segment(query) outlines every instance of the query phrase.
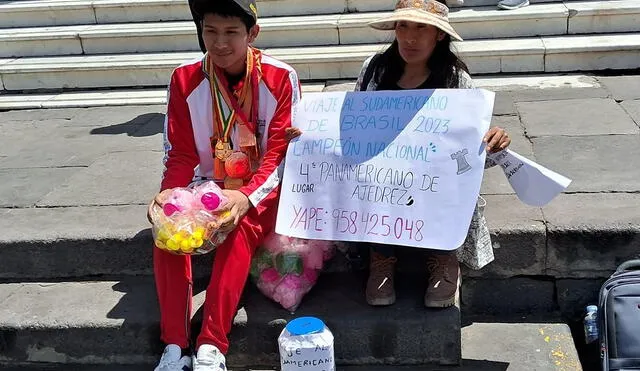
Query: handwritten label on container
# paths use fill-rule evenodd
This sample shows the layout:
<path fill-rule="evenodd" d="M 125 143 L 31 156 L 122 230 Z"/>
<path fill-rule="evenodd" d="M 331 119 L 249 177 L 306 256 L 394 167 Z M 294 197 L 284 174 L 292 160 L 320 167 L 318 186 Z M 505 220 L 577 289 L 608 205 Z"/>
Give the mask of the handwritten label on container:
<path fill-rule="evenodd" d="M 312 347 L 305 347 L 286 350 L 281 356 L 281 371 L 295 371 L 299 370 L 310 371 L 335 371 L 335 362 L 333 358 L 333 349 L 328 346 L 321 346 L 317 345 Z"/>

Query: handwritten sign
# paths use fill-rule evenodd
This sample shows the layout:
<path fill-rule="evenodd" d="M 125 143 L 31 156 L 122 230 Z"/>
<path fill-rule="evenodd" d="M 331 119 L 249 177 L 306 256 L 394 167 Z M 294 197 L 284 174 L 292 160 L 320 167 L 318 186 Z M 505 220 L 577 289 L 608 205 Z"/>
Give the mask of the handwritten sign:
<path fill-rule="evenodd" d="M 489 160 L 494 162 L 502 168 L 504 173 L 519 199 L 524 203 L 533 206 L 541 207 L 545 205 L 562 192 L 570 185 L 571 180 L 540 165 L 508 149 L 489 156 Z"/>
<path fill-rule="evenodd" d="M 466 237 L 479 192 L 484 169 L 485 153 L 482 147 L 482 139 L 489 127 L 495 94 L 485 90 L 423 90 L 388 92 L 318 93 L 305 95 L 297 107 L 293 124 L 304 133 L 289 145 L 287 156 L 276 228 L 276 233 L 303 238 L 348 241 L 363 241 L 446 250 L 458 249 Z"/>

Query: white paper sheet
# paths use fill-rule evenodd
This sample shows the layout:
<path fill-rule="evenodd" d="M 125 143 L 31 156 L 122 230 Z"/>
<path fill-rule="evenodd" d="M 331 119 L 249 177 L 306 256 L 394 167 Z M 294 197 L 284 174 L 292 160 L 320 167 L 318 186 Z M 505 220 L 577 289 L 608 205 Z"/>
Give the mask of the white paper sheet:
<path fill-rule="evenodd" d="M 497 153 L 488 155 L 489 159 L 501 166 L 511 186 L 520 200 L 526 204 L 533 206 L 541 207 L 547 204 L 554 198 L 568 187 L 571 182 L 571 180 L 532 161 L 508 149 Z"/>

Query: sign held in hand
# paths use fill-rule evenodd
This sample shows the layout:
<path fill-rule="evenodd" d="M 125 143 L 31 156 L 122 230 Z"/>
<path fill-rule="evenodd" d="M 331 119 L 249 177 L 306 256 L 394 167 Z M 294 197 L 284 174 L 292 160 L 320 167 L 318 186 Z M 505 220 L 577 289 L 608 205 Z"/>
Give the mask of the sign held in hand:
<path fill-rule="evenodd" d="M 485 155 L 481 140 L 489 128 L 495 93 L 479 89 L 469 90 L 427 90 L 384 92 L 327 93 L 307 94 L 298 105 L 294 117 L 294 125 L 304 133 L 289 145 L 287 156 L 276 228 L 276 233 L 303 238 L 348 241 L 363 241 L 446 250 L 457 249 L 465 239 L 478 197 L 484 169 Z"/>
<path fill-rule="evenodd" d="M 571 180 L 540 165 L 508 149 L 488 156 L 490 160 L 502 167 L 504 173 L 519 199 L 524 203 L 533 206 L 541 207 L 545 205 L 568 187 L 571 182 Z"/>

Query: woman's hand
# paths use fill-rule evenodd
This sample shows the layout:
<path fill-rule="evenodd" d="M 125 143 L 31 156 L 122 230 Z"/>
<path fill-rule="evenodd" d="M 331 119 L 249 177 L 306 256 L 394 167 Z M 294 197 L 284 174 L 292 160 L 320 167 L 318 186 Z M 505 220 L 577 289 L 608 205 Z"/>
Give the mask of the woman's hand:
<path fill-rule="evenodd" d="M 296 127 L 288 127 L 290 128 L 286 128 L 285 131 L 287 141 L 290 141 L 300 136 L 302 133 L 300 129 Z"/>
<path fill-rule="evenodd" d="M 503 129 L 499 127 L 492 127 L 487 133 L 483 139 L 483 143 L 487 143 L 487 151 L 490 153 L 494 153 L 499 152 L 505 149 L 510 145 L 511 141 L 507 132 Z"/>

